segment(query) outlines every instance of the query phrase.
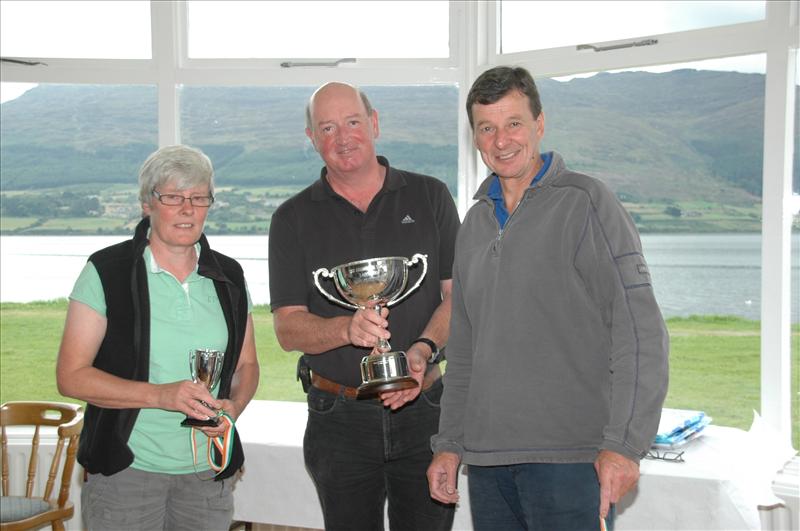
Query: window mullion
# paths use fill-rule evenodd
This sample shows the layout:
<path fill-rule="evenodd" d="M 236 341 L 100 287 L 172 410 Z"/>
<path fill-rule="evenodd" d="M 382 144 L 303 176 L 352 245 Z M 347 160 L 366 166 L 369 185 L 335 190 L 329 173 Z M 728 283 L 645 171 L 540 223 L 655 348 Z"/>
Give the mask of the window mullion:
<path fill-rule="evenodd" d="M 789 200 L 791 193 L 793 140 L 794 136 L 795 76 L 797 45 L 797 26 L 790 23 L 790 3 L 770 3 L 766 6 L 771 38 L 767 56 L 767 68 L 765 93 L 764 147 L 762 208 L 761 327 L 761 414 L 766 423 L 778 432 L 782 440 L 791 443 L 791 347 L 790 343 L 791 325 L 791 214 Z"/>
<path fill-rule="evenodd" d="M 176 78 L 179 61 L 181 16 L 185 16 L 185 5 L 181 2 L 164 2 L 153 0 L 151 4 L 151 25 L 153 58 L 157 74 L 158 98 L 158 129 L 159 146 L 171 145 L 180 143 L 180 134 L 178 126 L 178 104 Z"/>

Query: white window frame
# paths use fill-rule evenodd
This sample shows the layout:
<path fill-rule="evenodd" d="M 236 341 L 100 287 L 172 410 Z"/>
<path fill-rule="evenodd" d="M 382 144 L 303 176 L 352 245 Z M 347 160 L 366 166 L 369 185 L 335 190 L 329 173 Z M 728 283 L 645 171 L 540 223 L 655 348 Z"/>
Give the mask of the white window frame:
<path fill-rule="evenodd" d="M 458 136 L 459 140 L 458 207 L 463 216 L 486 171 L 474 148 L 464 107 L 471 82 L 483 71 L 500 63 L 527 66 L 536 77 L 551 77 L 588 72 L 760 53 L 767 54 L 764 144 L 762 238 L 761 377 L 761 416 L 787 441 L 791 442 L 790 321 L 790 211 L 795 65 L 800 30 L 798 26 L 798 0 L 767 2 L 766 17 L 761 21 L 651 36 L 659 40 L 657 45 L 622 49 L 607 52 L 577 51 L 574 46 L 498 55 L 499 4 L 496 0 L 450 1 L 450 57 L 442 59 L 369 59 L 333 68 L 302 67 L 280 68 L 281 59 L 189 59 L 186 54 L 186 4 L 182 1 L 166 2 L 151 0 L 152 60 L 96 60 L 31 58 L 49 65 L 29 67 L 7 63 L 0 65 L 2 82 L 90 84 L 145 84 L 158 86 L 158 145 L 179 143 L 178 93 L 181 85 L 314 86 L 334 79 L 361 85 L 456 84 L 459 88 Z M 626 41 L 587 44 L 608 45 Z"/>

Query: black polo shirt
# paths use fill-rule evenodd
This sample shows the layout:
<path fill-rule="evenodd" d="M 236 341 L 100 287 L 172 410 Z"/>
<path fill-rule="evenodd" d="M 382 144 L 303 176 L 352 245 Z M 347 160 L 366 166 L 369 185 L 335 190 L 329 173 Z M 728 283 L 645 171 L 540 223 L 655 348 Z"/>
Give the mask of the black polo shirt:
<path fill-rule="evenodd" d="M 269 280 L 272 311 L 284 306 L 305 305 L 311 313 L 324 317 L 351 315 L 354 311 L 329 301 L 317 290 L 311 274 L 320 267 L 329 268 L 352 261 L 387 256 L 402 256 L 410 259 L 416 253 L 427 254 L 428 271 L 419 288 L 404 300 L 390 307 L 389 321 L 390 341 L 393 350 L 405 350 L 421 333 L 441 301 L 439 281 L 451 278 L 456 234 L 460 224 L 454 200 L 443 182 L 431 177 L 391 168 L 386 158 L 378 156 L 378 162 L 386 168 L 386 177 L 382 188 L 364 213 L 333 191 L 326 178 L 326 168 L 322 169 L 320 179 L 281 205 L 272 216 L 269 237 Z M 306 360 L 314 372 L 344 385 L 357 386 L 361 384 L 359 362 L 371 350 L 347 345 L 316 356 L 306 354 Z M 422 272 L 422 263 L 409 269 L 408 289 L 414 284 Z M 330 293 L 339 297 L 332 280 L 320 276 L 320 283 Z"/>

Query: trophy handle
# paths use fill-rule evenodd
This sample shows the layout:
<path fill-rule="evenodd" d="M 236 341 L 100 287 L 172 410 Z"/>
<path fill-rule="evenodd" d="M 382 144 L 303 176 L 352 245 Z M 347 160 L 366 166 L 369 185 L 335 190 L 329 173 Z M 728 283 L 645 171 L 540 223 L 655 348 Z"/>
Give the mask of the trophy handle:
<path fill-rule="evenodd" d="M 360 363 L 360 370 L 362 378 L 362 385 L 368 383 L 369 379 L 367 367 L 368 359 L 369 361 L 369 356 L 364 356 Z"/>
<path fill-rule="evenodd" d="M 354 310 L 360 309 L 360 307 L 341 300 L 328 293 L 320 284 L 318 278 L 320 274 L 326 278 L 332 278 L 334 275 L 326 268 L 320 268 L 313 272 L 314 282 L 319 291 L 328 299 L 333 302 Z"/>
<path fill-rule="evenodd" d="M 390 306 L 401 301 L 417 289 L 424 279 L 427 271 L 427 255 L 419 253 L 417 253 L 412 256 L 411 260 L 405 261 L 405 266 L 409 267 L 414 265 L 421 260 L 423 264 L 423 269 L 421 275 L 413 286 L 407 290 L 405 292 L 402 296 L 387 303 L 386 306 Z"/>

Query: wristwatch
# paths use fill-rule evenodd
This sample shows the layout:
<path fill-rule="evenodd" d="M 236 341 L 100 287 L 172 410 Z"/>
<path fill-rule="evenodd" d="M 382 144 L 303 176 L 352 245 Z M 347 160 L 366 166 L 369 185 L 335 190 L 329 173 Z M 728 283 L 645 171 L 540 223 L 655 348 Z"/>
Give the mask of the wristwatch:
<path fill-rule="evenodd" d="M 429 346 L 431 350 L 431 355 L 429 359 L 428 358 L 428 363 L 437 363 L 439 360 L 440 352 L 435 342 L 428 338 L 421 337 L 412 341 L 411 345 L 418 343 L 423 343 Z"/>

